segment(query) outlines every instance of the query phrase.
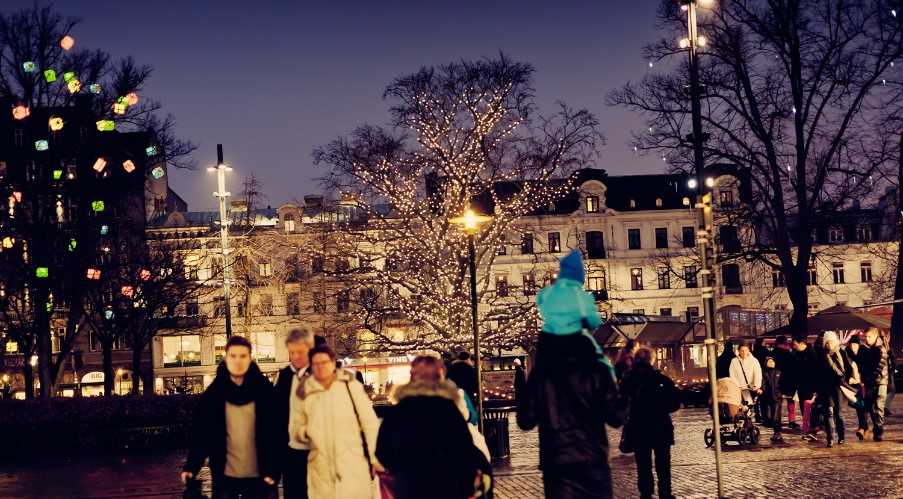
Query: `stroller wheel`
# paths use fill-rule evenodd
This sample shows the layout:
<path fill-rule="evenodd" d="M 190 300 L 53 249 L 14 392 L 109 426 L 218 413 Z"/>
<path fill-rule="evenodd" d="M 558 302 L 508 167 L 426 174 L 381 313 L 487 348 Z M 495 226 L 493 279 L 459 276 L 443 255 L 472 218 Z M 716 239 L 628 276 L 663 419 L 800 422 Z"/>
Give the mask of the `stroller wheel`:
<path fill-rule="evenodd" d="M 711 428 L 707 428 L 704 433 L 704 442 L 707 448 L 711 447 L 714 443 L 715 437 L 714 439 L 714 434 Z"/>
<path fill-rule="evenodd" d="M 751 438 L 752 440 L 752 432 L 745 427 L 737 430 L 737 438 L 739 445 L 744 446 L 750 445 L 752 443 Z"/>
<path fill-rule="evenodd" d="M 760 429 L 757 427 L 753 427 L 749 430 L 751 430 L 751 442 L 749 442 L 753 445 L 757 445 L 759 443 L 760 437 Z"/>

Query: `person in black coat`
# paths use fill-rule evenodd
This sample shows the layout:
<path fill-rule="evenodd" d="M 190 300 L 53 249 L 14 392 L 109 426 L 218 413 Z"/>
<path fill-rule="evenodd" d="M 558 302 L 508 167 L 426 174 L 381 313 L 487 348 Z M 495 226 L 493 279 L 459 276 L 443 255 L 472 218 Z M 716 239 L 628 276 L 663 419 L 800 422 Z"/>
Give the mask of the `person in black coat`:
<path fill-rule="evenodd" d="M 624 375 L 620 390 L 621 403 L 629 406 L 629 416 L 626 430 L 631 434 L 629 438 L 633 446 L 637 465 L 638 487 L 641 498 L 651 498 L 654 490 L 652 467 L 653 451 L 655 458 L 655 470 L 658 477 L 659 497 L 665 499 L 674 497 L 671 490 L 671 463 L 670 450 L 674 442 L 674 430 L 670 414 L 680 408 L 680 394 L 671 379 L 653 367 L 654 359 L 654 352 L 647 348 L 641 348 L 635 353 L 633 368 Z"/>
<path fill-rule="evenodd" d="M 802 418 L 801 423 L 804 438 L 813 441 L 817 440 L 815 433 L 818 412 L 812 410 L 815 401 L 818 384 L 819 360 L 813 348 L 808 345 L 805 337 L 794 337 L 792 342 L 793 348 L 793 365 L 794 381 L 801 407 Z"/>
<path fill-rule="evenodd" d="M 452 363 L 447 372 L 447 379 L 453 382 L 467 394 L 475 404 L 477 400 L 477 389 L 476 370 L 472 362 L 470 353 L 463 351 L 458 354 L 457 359 Z"/>
<path fill-rule="evenodd" d="M 477 472 L 489 475 L 491 470 L 488 460 L 475 446 L 467 422 L 458 405 L 462 403 L 461 394 L 453 383 L 441 379 L 444 368 L 440 359 L 426 355 L 413 359 L 411 383 L 397 387 L 393 393 L 397 404 L 387 411 L 380 426 L 375 455 L 394 481 L 394 491 L 396 499 L 465 499 L 474 495 Z"/>
<path fill-rule="evenodd" d="M 722 352 L 718 357 L 716 361 L 716 376 L 718 379 L 730 377 L 730 366 L 736 355 L 734 351 L 734 346 L 732 341 L 726 341 Z"/>
<path fill-rule="evenodd" d="M 782 374 L 778 368 L 775 359 L 769 355 L 764 358 L 763 381 L 763 392 L 758 400 L 762 403 L 764 423 L 772 427 L 774 433 L 771 439 L 772 442 L 782 442 L 781 428 L 782 424 L 781 405 L 783 394 L 780 386 Z"/>
<path fill-rule="evenodd" d="M 277 460 L 282 448 L 279 442 L 280 431 L 275 431 L 275 400 L 272 385 L 251 359 L 251 343 L 243 336 L 232 336 L 226 344 L 225 359 L 218 367 L 215 379 L 203 394 L 196 410 L 192 440 L 181 478 L 185 483 L 196 477 L 205 460 L 209 458 L 209 467 L 212 474 L 214 499 L 240 497 L 250 499 L 267 497 L 273 490 L 279 467 Z"/>
<path fill-rule="evenodd" d="M 604 424 L 620 427 L 624 412 L 617 404 L 616 384 L 612 367 L 601 360 L 586 336 L 580 334 L 560 335 L 540 333 L 536 359 L 528 377 L 524 396 L 518 401 L 517 422 L 521 429 L 530 430 L 538 426 L 540 454 L 539 465 L 543 473 L 545 497 L 558 499 L 575 498 L 612 498 L 611 471 L 608 462 L 608 441 Z"/>
<path fill-rule="evenodd" d="M 840 342 L 835 332 L 826 332 L 823 337 L 823 345 L 818 372 L 819 379 L 817 399 L 820 411 L 824 419 L 827 447 L 833 447 L 835 432 L 837 444 L 843 444 L 845 431 L 843 419 L 841 413 L 842 403 L 845 399 L 841 392 L 841 387 L 850 388 L 849 382 L 853 377 L 853 370 L 844 350 L 840 348 Z"/>
<path fill-rule="evenodd" d="M 779 386 L 781 397 L 780 403 L 777 409 L 779 414 L 783 409 L 779 406 L 786 401 L 787 408 L 788 426 L 792 428 L 798 428 L 799 426 L 796 422 L 796 403 L 793 398 L 797 390 L 795 383 L 794 358 L 791 348 L 786 336 L 781 335 L 776 338 L 772 355 L 776 363 L 776 367 L 780 374 L 779 381 Z"/>
<path fill-rule="evenodd" d="M 290 331 L 285 342 L 289 355 L 289 365 L 279 371 L 278 378 L 275 387 L 275 395 L 277 407 L 277 427 L 283 430 L 282 440 L 284 445 L 282 457 L 280 461 L 280 474 L 282 475 L 284 499 L 307 499 L 307 466 L 309 451 L 307 444 L 301 441 L 289 431 L 290 411 L 300 411 L 301 398 L 295 396 L 303 376 L 308 372 L 309 351 L 315 344 L 314 335 L 307 328 L 298 328 Z"/>

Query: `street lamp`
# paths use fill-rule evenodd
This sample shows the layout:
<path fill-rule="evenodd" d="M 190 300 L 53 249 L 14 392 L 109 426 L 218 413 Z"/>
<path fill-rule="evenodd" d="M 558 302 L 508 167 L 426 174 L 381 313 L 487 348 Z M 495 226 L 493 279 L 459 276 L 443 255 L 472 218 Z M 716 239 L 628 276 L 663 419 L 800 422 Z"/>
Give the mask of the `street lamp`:
<path fill-rule="evenodd" d="M 697 245 L 700 257 L 700 272 L 703 282 L 700 290 L 702 295 L 706 339 L 707 361 L 712 398 L 712 430 L 714 438 L 717 488 L 718 497 L 723 497 L 721 457 L 721 447 L 719 413 L 717 407 L 717 382 L 715 369 L 717 338 L 714 313 L 715 309 L 714 284 L 711 267 L 712 227 L 706 222 L 709 218 L 706 207 L 711 205 L 711 193 L 705 193 L 704 186 L 711 190 L 714 184 L 713 178 L 704 178 L 704 163 L 703 144 L 707 137 L 702 131 L 701 103 L 699 73 L 698 48 L 707 45 L 707 39 L 697 33 L 697 8 L 711 8 L 714 0 L 679 0 L 682 10 L 687 12 L 688 36 L 679 42 L 680 48 L 688 50 L 690 78 L 692 133 L 688 138 L 692 142 L 694 151 L 695 178 L 688 183 L 691 189 L 697 189 Z"/>
<path fill-rule="evenodd" d="M 478 309 L 478 301 L 476 287 L 477 280 L 476 275 L 475 235 L 479 232 L 481 225 L 492 220 L 491 217 L 478 214 L 468 207 L 462 215 L 451 220 L 454 224 L 459 225 L 468 236 L 468 246 L 470 281 L 471 315 L 473 342 L 475 361 L 477 397 L 476 406 L 478 417 L 478 427 L 481 433 L 483 432 L 483 395 L 481 373 L 481 366 L 480 343 L 477 315 Z"/>
<path fill-rule="evenodd" d="M 122 394 L 121 389 L 122 382 L 123 370 L 124 369 L 120 368 L 117 370 L 118 386 L 118 393 L 121 397 Z"/>
<path fill-rule="evenodd" d="M 224 163 L 222 144 L 217 144 L 217 165 L 208 167 L 208 171 L 217 171 L 218 190 L 212 194 L 219 199 L 219 203 L 220 221 L 218 222 L 220 226 L 220 235 L 221 249 L 223 257 L 223 288 L 225 315 L 225 326 L 227 339 L 232 333 L 230 291 L 231 267 L 229 260 L 230 248 L 229 250 L 228 230 L 230 223 L 226 209 L 226 200 L 231 194 L 226 191 L 225 180 L 225 173 L 233 169 Z"/>

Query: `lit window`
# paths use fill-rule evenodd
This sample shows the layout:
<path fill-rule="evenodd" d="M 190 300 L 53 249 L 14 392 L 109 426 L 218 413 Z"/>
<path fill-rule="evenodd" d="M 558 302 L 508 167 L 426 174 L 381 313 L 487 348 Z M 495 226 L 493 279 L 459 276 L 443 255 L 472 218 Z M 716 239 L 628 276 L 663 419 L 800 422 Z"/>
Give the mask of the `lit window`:
<path fill-rule="evenodd" d="M 631 290 L 643 290 L 643 285 L 642 268 L 632 268 L 630 272 L 631 286 Z"/>
<path fill-rule="evenodd" d="M 832 268 L 833 278 L 834 284 L 845 284 L 844 268 L 843 263 L 833 263 Z"/>
<path fill-rule="evenodd" d="M 599 196 L 586 196 L 586 213 L 599 213 Z"/>
<path fill-rule="evenodd" d="M 829 230 L 828 234 L 829 242 L 833 243 L 838 242 L 843 242 L 844 238 L 843 229 L 838 226 L 832 226 Z"/>
<path fill-rule="evenodd" d="M 260 262 L 259 265 L 259 273 L 260 277 L 268 277 L 272 276 L 272 267 L 270 262 Z"/>
<path fill-rule="evenodd" d="M 872 282 L 872 268 L 870 262 L 861 262 L 860 267 L 861 282 L 865 283 Z"/>
<path fill-rule="evenodd" d="M 283 219 L 283 225 L 285 233 L 295 232 L 295 222 L 293 214 L 287 214 Z"/>
<path fill-rule="evenodd" d="M 259 362 L 275 362 L 275 332 L 256 332 L 258 333 L 253 333 L 254 357 Z"/>

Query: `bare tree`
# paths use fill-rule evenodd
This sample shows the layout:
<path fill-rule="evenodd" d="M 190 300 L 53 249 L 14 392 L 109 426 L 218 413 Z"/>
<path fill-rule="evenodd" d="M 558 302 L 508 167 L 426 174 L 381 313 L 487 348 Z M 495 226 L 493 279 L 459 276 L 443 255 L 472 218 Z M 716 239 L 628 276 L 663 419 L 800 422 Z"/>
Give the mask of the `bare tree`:
<path fill-rule="evenodd" d="M 488 342 L 495 341 L 486 323 L 503 319 L 504 331 L 499 337 L 518 335 L 535 316 L 528 299 L 515 306 L 513 301 L 502 319 L 499 308 L 489 311 L 491 270 L 502 247 L 516 243 L 526 231 L 516 224 L 523 216 L 549 209 L 550 205 L 574 188 L 569 174 L 587 163 L 603 140 L 597 129 L 598 122 L 589 112 L 560 105 L 556 115 L 549 117 L 536 116 L 532 82 L 533 67 L 502 55 L 494 59 L 456 62 L 436 67 L 424 67 L 415 73 L 399 77 L 387 87 L 384 96 L 392 102 L 390 127 L 366 126 L 315 151 L 315 162 L 332 168 L 324 181 L 329 191 L 346 196 L 348 213 L 335 225 L 339 251 L 357 262 L 358 326 L 370 333 L 373 341 L 386 350 L 451 349 L 468 343 L 470 335 L 470 308 L 467 263 L 467 238 L 452 221 L 470 207 L 494 217 L 476 236 L 481 332 Z"/>
<path fill-rule="evenodd" d="M 704 18 L 699 30 L 707 39 L 701 63 L 701 81 L 705 88 L 703 123 L 709 134 L 704 146 L 707 162 L 731 162 L 749 173 L 753 194 L 742 218 L 755 232 L 754 243 L 743 252 L 784 273 L 793 310 L 791 326 L 796 332 L 805 332 L 808 298 L 806 283 L 814 243 L 812 229 L 829 222 L 833 214 L 852 200 L 867 196 L 870 178 L 893 157 L 893 145 L 877 119 L 888 96 L 882 82 L 901 53 L 901 26 L 884 0 L 766 2 L 759 0 L 724 1 Z M 690 114 L 687 64 L 679 64 L 669 73 L 653 74 L 609 94 L 608 102 L 642 112 L 648 119 L 649 133 L 635 135 L 638 149 L 663 153 L 675 168 L 689 168 L 691 144 L 687 137 Z M 660 20 L 669 37 L 645 48 L 651 61 L 683 56 L 675 41 L 686 34 L 685 16 L 676 3 L 663 1 Z"/>

